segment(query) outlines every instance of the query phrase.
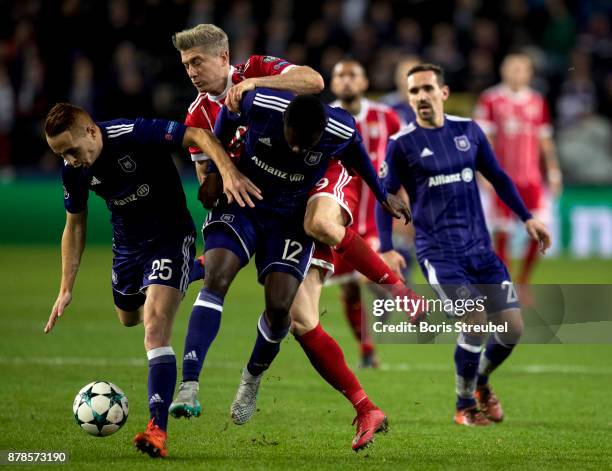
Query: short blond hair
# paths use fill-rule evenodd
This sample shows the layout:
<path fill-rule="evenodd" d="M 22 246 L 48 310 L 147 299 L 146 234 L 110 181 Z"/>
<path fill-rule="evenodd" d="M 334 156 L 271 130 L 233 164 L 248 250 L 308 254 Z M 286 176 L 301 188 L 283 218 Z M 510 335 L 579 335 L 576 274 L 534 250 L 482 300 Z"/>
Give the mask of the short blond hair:
<path fill-rule="evenodd" d="M 200 24 L 192 28 L 175 33 L 172 37 L 173 44 L 178 51 L 185 51 L 197 47 L 201 47 L 205 49 L 206 53 L 213 55 L 220 54 L 224 52 L 229 52 L 229 43 L 227 34 L 220 28 L 212 24 Z"/>

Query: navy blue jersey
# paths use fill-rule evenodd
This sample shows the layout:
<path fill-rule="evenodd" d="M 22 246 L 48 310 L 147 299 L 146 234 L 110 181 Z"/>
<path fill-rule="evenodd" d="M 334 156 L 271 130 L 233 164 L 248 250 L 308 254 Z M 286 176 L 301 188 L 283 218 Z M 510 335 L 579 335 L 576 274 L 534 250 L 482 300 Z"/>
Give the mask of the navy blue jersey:
<path fill-rule="evenodd" d="M 509 178 L 500 167 L 484 134 L 477 124 L 470 119 L 446 115 L 444 125 L 435 129 L 422 128 L 415 122 L 411 122 L 390 138 L 385 163 L 381 170 L 387 190 L 395 194 L 402 185 L 407 191 L 410 199 L 416 233 L 416 248 L 419 259 L 433 254 L 449 256 L 470 256 L 490 250 L 491 243 L 482 208 L 476 178 L 476 171 L 480 171 L 493 185 L 503 201 L 511 207 L 523 221 L 531 217 Z"/>
<path fill-rule="evenodd" d="M 89 168 L 75 168 L 68 165 L 63 166 L 62 174 L 65 207 L 68 212 L 77 213 L 84 211 L 87 207 L 88 193 L 90 189 L 105 200 L 110 211 L 115 243 L 134 242 L 151 239 L 166 234 L 184 234 L 193 229 L 193 222 L 187 207 L 181 181 L 168 149 L 181 146 L 186 127 L 182 124 L 159 119 L 149 120 L 139 118 L 135 120 L 121 119 L 97 123 L 102 133 L 103 146 L 101 154 Z"/>
<path fill-rule="evenodd" d="M 345 110 L 326 106 L 327 124 L 321 139 L 317 144 L 303 154 L 297 154 L 291 151 L 284 137 L 283 126 L 283 114 L 294 95 L 288 92 L 259 88 L 245 94 L 242 99 L 240 113 L 233 113 L 224 107 L 216 122 L 215 133 L 226 148 L 235 135 L 239 126 L 247 126 L 247 131 L 244 137 L 244 149 L 237 164 L 240 171 L 247 176 L 262 190 L 263 200 L 255 203 L 256 207 L 287 215 L 302 211 L 306 204 L 309 191 L 324 174 L 330 158 L 339 158 L 348 167 L 357 171 L 372 188 L 379 201 L 384 201 L 386 193 L 377 177 L 367 152 L 362 144 L 361 137 L 355 128 L 355 121 Z"/>

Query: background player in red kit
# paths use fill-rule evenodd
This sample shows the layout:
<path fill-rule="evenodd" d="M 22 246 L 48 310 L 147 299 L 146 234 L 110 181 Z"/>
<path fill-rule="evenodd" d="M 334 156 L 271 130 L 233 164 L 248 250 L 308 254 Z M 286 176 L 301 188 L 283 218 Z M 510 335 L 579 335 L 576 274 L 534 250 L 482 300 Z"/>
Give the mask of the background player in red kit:
<path fill-rule="evenodd" d="M 556 197 L 561 192 L 562 177 L 557 160 L 548 107 L 542 95 L 528 86 L 534 73 L 531 60 L 527 54 L 513 53 L 504 58 L 501 68 L 502 83 L 484 91 L 479 100 L 475 112 L 475 117 L 491 142 L 500 164 L 512 179 L 528 209 L 541 220 L 548 224 L 550 219 L 541 166 L 542 157 L 551 196 Z M 513 217 L 511 211 L 496 196 L 493 211 L 491 225 L 495 233 L 494 241 L 497 254 L 506 265 L 509 259 L 507 249 Z M 538 255 L 537 241 L 530 240 L 524 255 L 522 265 L 516 279 L 519 286 L 527 283 Z"/>
<path fill-rule="evenodd" d="M 396 113 L 388 106 L 366 99 L 363 95 L 369 84 L 362 65 L 355 60 L 347 59 L 337 63 L 332 71 L 331 90 L 337 98 L 330 106 L 345 108 L 353 117 L 363 140 L 363 144 L 370 156 L 374 168 L 378 171 L 384 160 L 388 138 L 400 129 L 400 120 Z M 342 300 L 345 313 L 354 333 L 361 344 L 361 367 L 378 367 L 378 362 L 373 345 L 362 330 L 362 319 L 363 311 L 360 286 L 353 267 L 343 262 L 340 257 L 336 257 L 334 274 L 342 284 Z M 354 188 L 347 196 L 350 202 L 353 221 L 353 228 L 376 252 L 381 248 L 375 219 L 376 199 L 367 186 L 359 177 L 354 176 L 350 186 L 347 190 Z"/>

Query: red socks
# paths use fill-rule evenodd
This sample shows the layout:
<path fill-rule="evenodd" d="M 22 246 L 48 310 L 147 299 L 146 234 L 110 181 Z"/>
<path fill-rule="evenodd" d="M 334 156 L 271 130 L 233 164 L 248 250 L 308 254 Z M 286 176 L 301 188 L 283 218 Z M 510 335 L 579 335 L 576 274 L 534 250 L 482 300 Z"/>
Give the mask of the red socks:
<path fill-rule="evenodd" d="M 359 413 L 375 408 L 374 404 L 370 401 L 353 372 L 347 366 L 342 350 L 335 340 L 318 324 L 314 329 L 301 336 L 295 336 L 315 369 L 330 385 L 345 395 Z"/>
<path fill-rule="evenodd" d="M 345 236 L 339 244 L 335 247 L 335 251 L 350 265 L 373 282 L 379 284 L 388 284 L 392 285 L 401 281 L 391 269 L 360 235 L 350 228 L 346 228 Z"/>
<path fill-rule="evenodd" d="M 538 258 L 538 253 L 539 247 L 537 241 L 530 239 L 528 243 L 527 249 L 523 259 L 521 270 L 517 278 L 518 284 L 527 284 L 534 266 Z"/>
<path fill-rule="evenodd" d="M 356 338 L 360 342 L 361 356 L 369 354 L 374 351 L 374 346 L 367 335 L 363 335 L 362 328 L 362 321 L 363 309 L 360 301 L 355 303 L 349 303 L 342 299 L 342 302 L 347 319 Z"/>
<path fill-rule="evenodd" d="M 518 275 L 516 280 L 518 284 L 527 284 L 535 263 L 538 258 L 538 249 L 539 249 L 537 241 L 529 239 L 525 254 L 524 255 L 520 272 Z M 508 248 L 509 240 L 509 235 L 505 232 L 498 232 L 495 236 L 495 249 L 498 256 L 505 265 L 509 268 Z"/>
<path fill-rule="evenodd" d="M 495 235 L 495 250 L 502 263 L 508 267 L 508 248 L 507 250 L 508 242 L 508 233 L 499 231 Z"/>

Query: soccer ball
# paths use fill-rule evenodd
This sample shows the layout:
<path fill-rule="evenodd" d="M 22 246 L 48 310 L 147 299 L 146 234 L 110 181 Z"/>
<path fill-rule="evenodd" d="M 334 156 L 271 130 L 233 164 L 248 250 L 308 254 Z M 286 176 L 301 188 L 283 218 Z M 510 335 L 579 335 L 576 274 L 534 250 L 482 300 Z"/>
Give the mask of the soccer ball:
<path fill-rule="evenodd" d="M 119 430 L 125 423 L 128 417 L 128 401 L 126 396 L 122 390 L 112 383 L 95 381 L 88 384 L 79 391 L 74 400 L 73 407 L 74 416 L 81 429 L 90 434 L 96 436 L 107 436 L 112 434 Z"/>

